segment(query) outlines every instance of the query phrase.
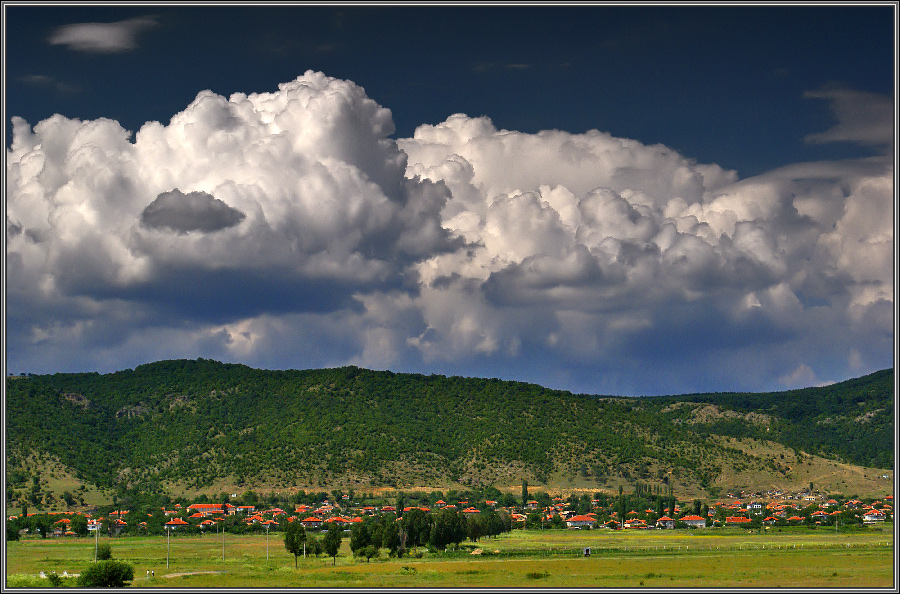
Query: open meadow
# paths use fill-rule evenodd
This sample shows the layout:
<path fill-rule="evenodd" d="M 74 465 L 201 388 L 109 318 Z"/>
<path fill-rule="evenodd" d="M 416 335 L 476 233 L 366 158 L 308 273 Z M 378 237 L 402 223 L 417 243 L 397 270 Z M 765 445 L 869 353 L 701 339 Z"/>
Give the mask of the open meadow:
<path fill-rule="evenodd" d="M 348 534 L 336 559 L 329 557 L 300 557 L 296 571 L 293 556 L 284 550 L 281 533 L 266 535 L 226 535 L 224 544 L 215 534 L 196 536 L 100 538 L 111 545 L 114 558 L 134 565 L 134 587 L 241 587 L 264 588 L 292 587 L 329 588 L 534 587 L 547 588 L 596 587 L 700 588 L 711 587 L 761 588 L 770 587 L 813 588 L 895 588 L 894 526 L 888 524 L 884 528 L 846 531 L 801 528 L 750 532 L 738 529 L 655 531 L 570 530 L 516 531 L 474 543 L 464 543 L 457 552 L 431 553 L 423 549 L 399 559 L 382 556 L 369 562 L 351 556 Z M 7 543 L 6 588 L 48 585 L 39 573 L 77 574 L 93 561 L 95 540 L 85 539 L 28 539 Z M 71 577 L 63 584 L 75 586 Z"/>

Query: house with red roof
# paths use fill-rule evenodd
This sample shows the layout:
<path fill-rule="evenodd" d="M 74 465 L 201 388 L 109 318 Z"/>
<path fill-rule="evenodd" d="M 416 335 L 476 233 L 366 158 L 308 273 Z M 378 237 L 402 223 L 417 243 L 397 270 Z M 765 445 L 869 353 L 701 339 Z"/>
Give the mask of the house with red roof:
<path fill-rule="evenodd" d="M 706 528 L 706 520 L 700 516 L 696 515 L 688 515 L 681 518 L 680 517 L 680 521 L 685 523 L 688 527 L 695 528 Z"/>
<path fill-rule="evenodd" d="M 222 513 L 223 508 L 221 503 L 207 503 L 203 504 L 193 504 L 187 507 L 187 511 L 192 511 L 201 514 L 202 517 L 206 517 L 215 514 Z"/>
<path fill-rule="evenodd" d="M 574 529 L 589 528 L 593 527 L 596 521 L 594 518 L 588 515 L 575 515 L 566 520 L 566 524 L 568 528 Z"/>
<path fill-rule="evenodd" d="M 750 518 L 743 516 L 730 516 L 725 518 L 725 525 L 741 525 L 746 524 L 751 522 Z"/>
<path fill-rule="evenodd" d="M 165 523 L 165 526 L 169 529 L 173 530 L 179 527 L 190 525 L 185 521 L 177 517 Z"/>
<path fill-rule="evenodd" d="M 878 510 L 873 509 L 867 512 L 863 515 L 863 524 L 869 524 L 880 523 L 885 521 L 885 514 Z"/>
<path fill-rule="evenodd" d="M 349 527 L 351 521 L 345 518 L 339 516 L 336 516 L 325 519 L 325 523 L 333 523 L 343 527 Z"/>
<path fill-rule="evenodd" d="M 675 525 L 675 520 L 667 516 L 663 516 L 657 520 L 656 523 L 657 528 L 668 529 L 674 529 Z"/>
<path fill-rule="evenodd" d="M 319 528 L 322 524 L 322 520 L 319 518 L 314 516 L 310 516 L 300 522 L 307 528 Z"/>

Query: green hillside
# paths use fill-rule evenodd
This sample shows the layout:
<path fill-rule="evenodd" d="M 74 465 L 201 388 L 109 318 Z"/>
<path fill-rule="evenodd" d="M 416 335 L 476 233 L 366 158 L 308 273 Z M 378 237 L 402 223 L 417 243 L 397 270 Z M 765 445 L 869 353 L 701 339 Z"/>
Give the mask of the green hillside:
<path fill-rule="evenodd" d="M 671 485 L 714 494 L 734 472 L 755 473 L 772 483 L 798 481 L 797 465 L 812 454 L 843 464 L 889 469 L 893 465 L 893 369 L 826 387 L 765 394 L 706 394 L 645 398 L 579 395 L 519 382 L 372 371 L 353 367 L 316 370 L 270 371 L 200 359 L 158 362 L 111 374 L 59 374 L 7 379 L 7 498 L 26 491 L 35 460 L 55 460 L 82 484 L 147 492 L 217 489 L 223 485 L 259 489 L 463 485 L 564 484 L 601 490 L 638 482 Z M 770 445 L 767 454 L 750 455 L 735 439 Z"/>

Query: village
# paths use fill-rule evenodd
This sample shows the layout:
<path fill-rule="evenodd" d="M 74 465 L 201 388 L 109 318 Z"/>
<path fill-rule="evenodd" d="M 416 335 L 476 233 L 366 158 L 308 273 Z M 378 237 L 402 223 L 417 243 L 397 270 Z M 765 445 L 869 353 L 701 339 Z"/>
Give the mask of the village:
<path fill-rule="evenodd" d="M 19 527 L 19 536 L 77 537 L 99 532 L 112 536 L 187 532 L 200 533 L 218 530 L 227 524 L 230 531 L 276 530 L 285 523 L 299 522 L 309 531 L 323 530 L 334 523 L 348 530 L 370 517 L 391 515 L 398 519 L 415 509 L 430 514 L 443 510 L 453 510 L 465 517 L 493 511 L 506 518 L 509 529 L 594 529 L 619 530 L 694 529 L 741 527 L 876 525 L 892 520 L 893 495 L 869 502 L 854 498 L 842 501 L 811 493 L 728 493 L 726 497 L 708 504 L 698 502 L 655 509 L 631 509 L 623 514 L 612 505 L 602 506 L 592 498 L 590 511 L 579 513 L 571 501 L 556 496 L 544 507 L 534 498 L 518 506 L 502 506 L 495 500 L 445 502 L 442 498 L 428 506 L 360 505 L 351 501 L 349 495 L 342 495 L 339 502 L 325 498 L 318 505 L 298 504 L 290 512 L 278 507 L 223 503 L 178 503 L 155 510 L 114 509 L 106 513 L 78 511 L 25 512 L 27 516 L 9 515 L 6 523 Z"/>

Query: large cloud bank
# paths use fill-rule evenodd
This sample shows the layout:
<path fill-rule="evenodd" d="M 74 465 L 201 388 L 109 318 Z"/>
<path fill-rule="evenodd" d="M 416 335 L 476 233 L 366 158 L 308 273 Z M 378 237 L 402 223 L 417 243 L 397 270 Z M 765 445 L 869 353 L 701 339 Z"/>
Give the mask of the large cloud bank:
<path fill-rule="evenodd" d="M 392 115 L 352 83 L 310 71 L 274 92 L 224 97 L 206 91 L 166 125 L 150 121 L 133 136 L 111 120 L 79 121 L 56 115 L 33 126 L 13 117 L 13 143 L 7 151 L 7 365 L 16 371 L 113 370 L 163 358 L 199 356 L 276 368 L 342 365 L 515 378 L 591 393 L 659 393 L 722 388 L 769 389 L 806 385 L 890 366 L 893 343 L 893 157 L 793 165 L 745 180 L 715 165 L 700 165 L 663 146 L 649 146 L 600 132 L 527 134 L 496 129 L 489 119 L 454 115 L 438 125 L 422 125 L 411 138 L 394 141 Z M 867 97 L 840 94 L 840 109 L 859 115 L 854 103 Z M 833 134 L 843 139 L 854 135 L 852 117 Z M 880 127 L 865 119 L 863 133 Z"/>

